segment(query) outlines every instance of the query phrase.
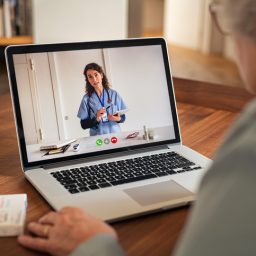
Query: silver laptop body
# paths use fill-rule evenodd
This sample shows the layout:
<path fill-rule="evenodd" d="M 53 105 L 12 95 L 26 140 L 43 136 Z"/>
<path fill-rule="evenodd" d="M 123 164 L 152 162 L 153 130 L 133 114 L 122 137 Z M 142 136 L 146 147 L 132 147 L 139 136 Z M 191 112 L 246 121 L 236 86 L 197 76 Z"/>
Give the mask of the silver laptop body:
<path fill-rule="evenodd" d="M 178 121 L 175 98 L 169 64 L 166 43 L 163 38 L 152 38 L 150 39 L 135 39 L 108 41 L 56 44 L 9 46 L 6 50 L 6 58 L 20 153 L 22 168 L 26 177 L 54 209 L 58 210 L 65 206 L 77 206 L 104 220 L 115 221 L 134 216 L 169 209 L 187 204 L 194 201 L 200 180 L 211 161 L 207 158 L 182 144 Z M 80 120 L 77 116 L 79 107 L 85 94 L 84 68 L 87 63 L 98 63 L 103 69 L 108 78 L 111 89 L 115 90 L 125 103 L 125 122 L 118 124 L 121 129 L 113 133 L 107 133 L 91 136 L 88 128 L 83 130 L 80 125 Z M 165 156 L 169 154 L 178 154 L 194 164 L 188 168 L 172 168 L 172 172 L 164 168 L 165 160 L 161 160 L 161 172 L 155 164 L 150 169 L 155 177 L 143 179 L 143 173 L 131 182 L 131 176 L 122 173 L 122 166 L 129 162 L 134 161 L 139 164 L 152 155 Z M 59 183 L 67 173 L 76 173 L 76 177 L 89 181 L 82 174 L 90 170 L 92 185 L 85 184 L 75 187 L 70 183 Z M 106 179 L 101 168 L 114 165 L 123 182 L 114 183 Z M 40 146 L 64 144 L 68 141 L 72 141 L 64 152 L 40 151 Z M 94 172 L 100 175 L 95 183 Z M 78 151 L 73 147 L 76 143 L 80 146 Z M 99 182 L 109 185 L 100 187 Z"/>

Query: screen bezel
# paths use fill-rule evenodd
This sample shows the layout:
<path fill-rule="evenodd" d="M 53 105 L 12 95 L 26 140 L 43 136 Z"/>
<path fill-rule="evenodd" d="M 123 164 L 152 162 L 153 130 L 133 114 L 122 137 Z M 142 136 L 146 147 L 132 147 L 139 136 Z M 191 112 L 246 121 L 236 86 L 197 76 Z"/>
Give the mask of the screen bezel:
<path fill-rule="evenodd" d="M 33 167 L 40 167 L 44 165 L 54 164 L 77 159 L 87 159 L 85 158 L 120 152 L 126 152 L 148 147 L 179 143 L 181 142 L 180 134 L 175 101 L 174 91 L 168 56 L 166 41 L 162 38 L 144 38 L 142 39 L 129 39 L 119 40 L 103 41 L 85 42 L 71 43 L 49 44 L 24 45 L 16 46 L 8 46 L 5 51 L 7 65 L 9 77 L 10 86 L 15 114 L 17 133 L 19 144 L 22 163 L 24 170 Z M 18 54 L 36 53 L 45 52 L 51 52 L 95 49 L 128 47 L 141 46 L 149 46 L 152 45 L 160 45 L 162 50 L 163 58 L 168 89 L 174 129 L 175 139 L 161 141 L 159 142 L 154 142 L 126 147 L 100 151 L 56 158 L 32 162 L 28 162 L 27 152 L 23 127 L 18 92 L 17 83 L 15 75 L 15 69 L 13 59 L 13 55 Z"/>

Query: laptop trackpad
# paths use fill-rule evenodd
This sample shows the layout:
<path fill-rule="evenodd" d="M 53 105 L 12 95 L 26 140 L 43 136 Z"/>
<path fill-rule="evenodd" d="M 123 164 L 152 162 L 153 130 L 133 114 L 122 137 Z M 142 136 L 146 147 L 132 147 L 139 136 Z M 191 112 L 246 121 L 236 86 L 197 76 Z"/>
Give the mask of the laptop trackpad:
<path fill-rule="evenodd" d="M 141 205 L 144 206 L 171 200 L 176 199 L 178 199 L 189 196 L 194 195 L 192 192 L 186 189 L 174 181 L 172 180 L 167 181 L 153 184 L 140 186 L 135 188 L 125 189 L 124 192 Z"/>

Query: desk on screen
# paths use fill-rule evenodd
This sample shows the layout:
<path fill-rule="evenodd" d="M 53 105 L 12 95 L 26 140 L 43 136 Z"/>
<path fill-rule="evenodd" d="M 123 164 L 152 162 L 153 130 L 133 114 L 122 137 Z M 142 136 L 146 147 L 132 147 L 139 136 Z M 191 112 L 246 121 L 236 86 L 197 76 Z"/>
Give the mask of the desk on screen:
<path fill-rule="evenodd" d="M 174 133 L 173 127 L 168 126 L 164 127 L 158 127 L 153 129 L 154 139 L 144 140 L 143 137 L 144 131 L 140 129 L 132 132 L 139 132 L 138 136 L 135 138 L 131 138 L 127 139 L 127 137 L 131 132 L 124 132 L 112 134 L 107 134 L 95 136 L 81 138 L 77 138 L 77 140 L 70 146 L 66 152 L 50 155 L 45 155 L 46 151 L 40 151 L 40 147 L 42 144 L 27 145 L 28 159 L 29 162 L 46 160 L 51 159 L 62 157 L 71 156 L 81 154 L 85 154 L 91 152 L 95 152 L 104 150 L 108 150 L 123 147 L 130 147 L 136 145 L 143 145 L 141 144 L 156 142 L 173 139 L 175 138 Z M 72 147 L 77 143 L 80 143 L 79 151 L 75 152 Z M 110 139 L 114 137 L 118 138 L 116 143 L 112 143 Z M 102 145 L 97 145 L 96 141 L 100 139 L 103 141 Z M 109 144 L 103 143 L 107 139 L 109 140 Z"/>

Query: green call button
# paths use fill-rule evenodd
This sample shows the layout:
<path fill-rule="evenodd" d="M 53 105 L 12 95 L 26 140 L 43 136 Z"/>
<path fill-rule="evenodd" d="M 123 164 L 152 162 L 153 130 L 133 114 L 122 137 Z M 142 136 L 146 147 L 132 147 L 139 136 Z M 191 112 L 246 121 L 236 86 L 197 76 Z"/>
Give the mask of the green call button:
<path fill-rule="evenodd" d="M 97 139 L 96 141 L 96 145 L 101 146 L 103 144 L 103 140 L 101 139 Z"/>

